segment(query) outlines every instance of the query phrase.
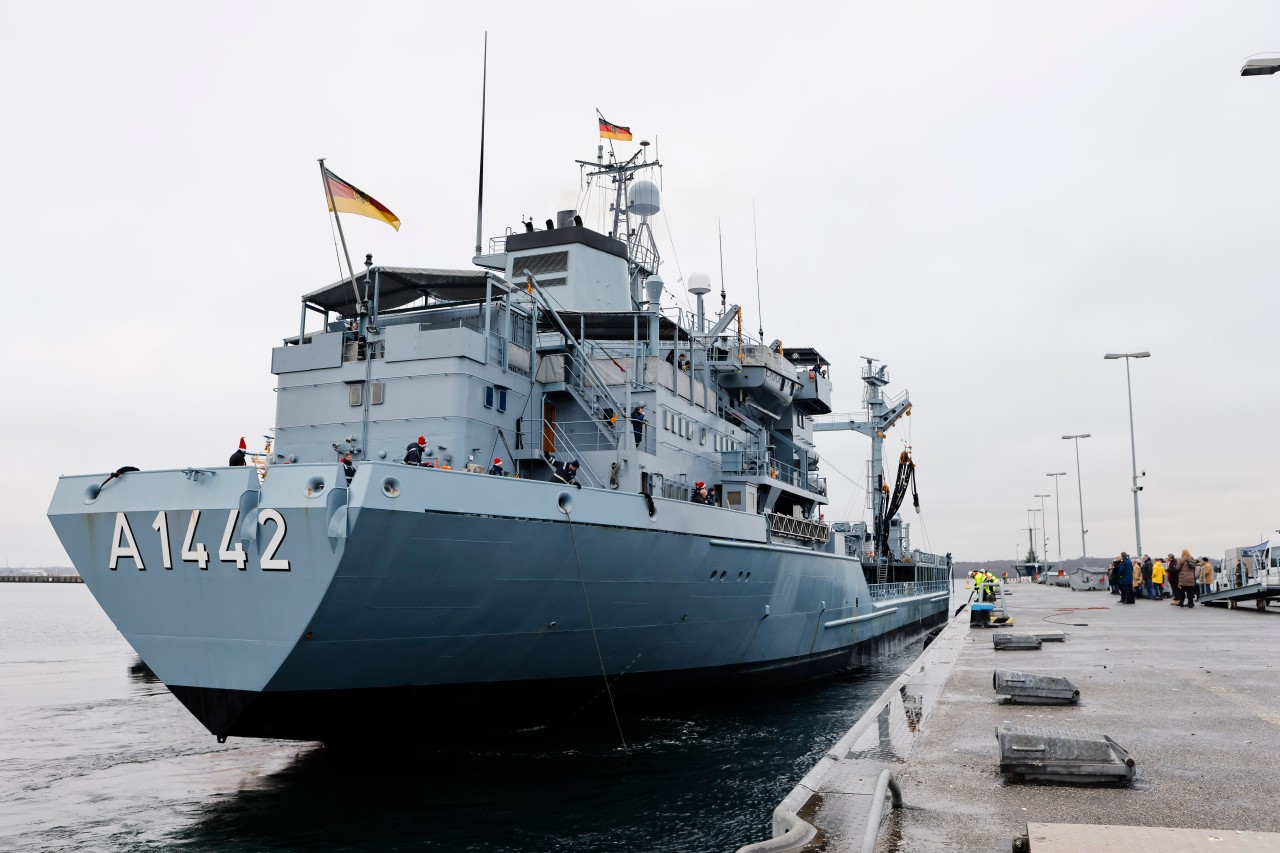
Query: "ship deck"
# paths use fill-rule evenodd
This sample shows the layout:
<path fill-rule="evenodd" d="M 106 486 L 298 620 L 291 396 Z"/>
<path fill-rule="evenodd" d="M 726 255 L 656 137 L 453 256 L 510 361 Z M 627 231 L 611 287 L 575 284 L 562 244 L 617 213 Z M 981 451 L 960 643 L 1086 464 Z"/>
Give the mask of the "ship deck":
<path fill-rule="evenodd" d="M 787 807 L 812 823 L 823 850 L 859 850 L 869 816 L 884 810 L 876 851 L 1006 850 L 1031 829 L 1022 851 L 1104 850 L 1215 849 L 1224 853 L 1279 848 L 1280 812 L 1268 806 L 1269 793 L 1280 787 L 1280 763 L 1271 761 L 1280 720 L 1276 681 L 1280 657 L 1280 613 L 1252 609 L 1172 608 L 1167 599 L 1124 606 L 1105 591 L 1076 591 L 1052 586 L 1016 584 L 1009 598 L 1015 633 L 1066 632 L 1065 642 L 1046 642 L 1040 651 L 995 651 L 989 629 L 969 627 L 967 610 L 951 620 L 940 636 L 831 751 L 775 813 L 775 834 L 785 827 Z M 995 730 L 1001 722 L 1112 735 L 1137 761 L 1134 781 L 1120 786 L 1019 782 L 1001 776 Z M 992 690 L 992 673 L 997 667 L 1067 677 L 1082 691 L 1078 706 L 1007 705 Z M 873 807 L 872 791 L 883 769 L 890 769 L 901 788 L 905 808 L 890 811 L 888 798 Z M 813 849 L 794 831 L 752 849 Z M 957 590 L 952 613 L 968 593 Z"/>

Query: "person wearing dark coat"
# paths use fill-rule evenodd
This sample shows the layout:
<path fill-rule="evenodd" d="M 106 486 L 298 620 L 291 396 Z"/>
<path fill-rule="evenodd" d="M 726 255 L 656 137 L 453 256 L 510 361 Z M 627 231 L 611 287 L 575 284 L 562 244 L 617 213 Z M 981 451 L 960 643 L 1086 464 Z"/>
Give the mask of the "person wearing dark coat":
<path fill-rule="evenodd" d="M 639 447 L 642 441 L 645 421 L 645 406 L 642 404 L 635 407 L 630 414 L 635 442 L 636 446 Z"/>
<path fill-rule="evenodd" d="M 1118 573 L 1118 581 L 1122 604 L 1134 604 L 1133 588 L 1134 566 L 1126 551 L 1121 553 L 1120 558 L 1121 560 Z"/>
<path fill-rule="evenodd" d="M 236 467 L 241 467 L 246 466 L 246 447 L 245 438 L 241 437 L 239 447 L 230 457 L 229 466 Z"/>
<path fill-rule="evenodd" d="M 502 466 L 502 460 L 499 458 L 494 458 L 492 465 L 488 472 L 489 475 L 500 476 L 505 476 L 503 467 Z"/>
<path fill-rule="evenodd" d="M 1142 587 L 1145 599 L 1151 600 L 1155 598 L 1155 593 L 1153 585 L 1153 572 L 1154 564 L 1149 555 L 1144 555 L 1141 564 L 1141 570 L 1143 583 Z"/>
<path fill-rule="evenodd" d="M 1116 595 L 1120 594 L 1118 577 L 1121 560 L 1118 558 L 1111 562 L 1108 572 L 1108 578 L 1110 594 Z"/>
<path fill-rule="evenodd" d="M 423 450 L 426 444 L 425 436 L 419 436 L 416 442 L 409 444 L 406 449 L 406 454 L 404 458 L 404 464 L 419 466 L 422 465 Z"/>
<path fill-rule="evenodd" d="M 1171 589 L 1173 600 L 1169 604 L 1181 606 L 1183 602 L 1183 591 L 1179 583 L 1178 570 L 1178 561 L 1172 553 L 1168 553 L 1165 563 L 1166 571 Z"/>
<path fill-rule="evenodd" d="M 341 456 L 341 462 L 343 466 L 347 484 L 349 485 L 352 481 L 356 472 L 353 462 L 353 456 L 352 452 L 348 451 Z"/>
<path fill-rule="evenodd" d="M 576 481 L 576 475 L 580 465 L 578 461 L 574 460 L 566 464 L 558 460 L 554 460 L 553 465 L 553 478 L 568 485 L 573 485 L 581 490 L 581 484 Z"/>

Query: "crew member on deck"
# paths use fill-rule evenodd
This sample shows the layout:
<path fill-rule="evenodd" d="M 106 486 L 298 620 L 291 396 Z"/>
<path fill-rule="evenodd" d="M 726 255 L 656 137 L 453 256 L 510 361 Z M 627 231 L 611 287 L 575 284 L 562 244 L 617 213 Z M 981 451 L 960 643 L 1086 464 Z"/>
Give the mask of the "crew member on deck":
<path fill-rule="evenodd" d="M 573 485 L 580 489 L 582 485 L 577 482 L 575 478 L 580 466 L 578 460 L 573 460 L 566 464 L 554 459 L 553 466 L 553 478 L 568 485 Z"/>
<path fill-rule="evenodd" d="M 643 403 L 634 407 L 630 415 L 636 447 L 639 447 L 642 441 L 645 422 L 645 407 Z"/>
<path fill-rule="evenodd" d="M 426 444 L 426 440 L 425 436 L 419 436 L 415 443 L 410 443 L 407 447 L 404 459 L 404 464 L 419 466 L 423 464 L 422 460 L 423 450 Z"/>
<path fill-rule="evenodd" d="M 353 462 L 353 452 L 347 451 L 341 456 L 341 462 L 343 466 L 346 479 L 348 486 L 352 481 L 356 472 Z"/>
<path fill-rule="evenodd" d="M 246 443 L 244 437 L 241 437 L 238 448 L 231 456 L 228 464 L 233 467 L 241 467 L 246 466 Z"/>
<path fill-rule="evenodd" d="M 501 458 L 494 458 L 492 465 L 488 472 L 489 475 L 500 476 L 505 476 Z"/>

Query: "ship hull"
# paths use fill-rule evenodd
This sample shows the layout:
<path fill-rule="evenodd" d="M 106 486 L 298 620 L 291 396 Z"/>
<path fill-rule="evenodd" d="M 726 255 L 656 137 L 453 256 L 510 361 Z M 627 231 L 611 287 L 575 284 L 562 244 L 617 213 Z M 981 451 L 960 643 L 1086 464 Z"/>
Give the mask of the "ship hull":
<path fill-rule="evenodd" d="M 262 484 L 243 469 L 131 473 L 96 493 L 93 478 L 62 478 L 50 509 L 51 520 L 71 558 L 105 611 L 154 672 L 213 734 L 327 740 L 443 731 L 441 723 L 554 724 L 605 708 L 604 678 L 626 708 L 762 689 L 846 671 L 932 628 L 946 617 L 946 589 L 920 586 L 893 600 L 874 600 L 857 559 L 771 540 L 762 517 L 724 509 L 656 499 L 652 511 L 642 495 L 366 462 L 348 487 L 338 466 L 277 466 Z"/>
<path fill-rule="evenodd" d="M 393 732 L 404 738 L 447 739 L 459 731 L 612 726 L 611 701 L 622 717 L 675 707 L 715 706 L 856 670 L 921 637 L 946 621 L 945 612 L 940 611 L 847 648 L 783 661 L 609 676 L 608 693 L 601 675 L 564 679 L 347 689 L 252 692 L 170 685 L 169 689 L 210 732 L 222 737 L 280 738 L 335 743 L 383 739 Z"/>

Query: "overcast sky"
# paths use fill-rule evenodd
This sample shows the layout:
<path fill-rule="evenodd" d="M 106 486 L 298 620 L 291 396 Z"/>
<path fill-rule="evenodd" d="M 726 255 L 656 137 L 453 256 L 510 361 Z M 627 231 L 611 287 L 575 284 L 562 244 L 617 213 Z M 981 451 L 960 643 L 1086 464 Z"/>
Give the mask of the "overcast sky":
<path fill-rule="evenodd" d="M 922 519 L 906 506 L 917 544 L 967 560 L 1011 558 L 1026 545 L 1027 510 L 1061 478 L 1062 555 L 1081 554 L 1075 456 L 1063 433 L 1092 433 L 1080 448 L 1089 554 L 1100 557 L 1134 545 L 1124 362 L 1102 360 L 1106 351 L 1151 351 L 1132 368 L 1144 549 L 1218 555 L 1280 529 L 1277 366 L 1280 185 L 1280 77 L 1239 78 L 1245 56 L 1280 48 L 1280 3 L 845 3 L 776 5 L 753 15 L 741 4 L 0 3 L 0 109 L 7 200 L 0 207 L 0 243 L 6 260 L 8 488 L 0 492 L 0 557 L 10 565 L 67 563 L 45 515 L 58 474 L 222 464 L 242 434 L 257 448 L 275 416 L 269 348 L 297 330 L 299 295 L 339 277 L 315 158 L 388 205 L 404 222 L 398 233 L 372 219 L 345 218 L 352 256 L 390 265 L 466 268 L 474 243 L 483 31 L 490 34 L 485 236 L 575 205 L 580 181 L 573 159 L 595 157 L 595 109 L 655 144 L 664 165 L 664 212 L 656 221 L 668 287 L 708 270 L 718 291 L 717 220 L 723 221 L 727 288 L 756 329 L 754 203 L 766 339 L 816 348 L 830 358 L 839 410 L 860 407 L 859 355 L 882 358 L 915 407 L 887 443 L 893 457 L 908 440 L 918 462 Z M 869 443 L 854 433 L 819 436 L 833 490 L 828 519 L 864 517 L 862 485 Z M 1048 499 L 1050 555 L 1058 553 L 1057 515 Z"/>

